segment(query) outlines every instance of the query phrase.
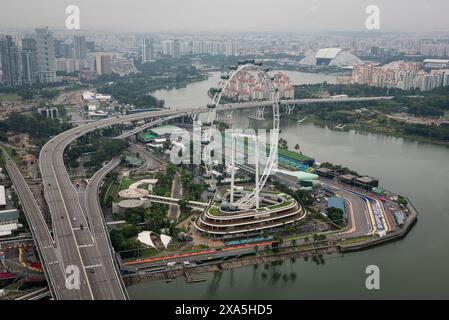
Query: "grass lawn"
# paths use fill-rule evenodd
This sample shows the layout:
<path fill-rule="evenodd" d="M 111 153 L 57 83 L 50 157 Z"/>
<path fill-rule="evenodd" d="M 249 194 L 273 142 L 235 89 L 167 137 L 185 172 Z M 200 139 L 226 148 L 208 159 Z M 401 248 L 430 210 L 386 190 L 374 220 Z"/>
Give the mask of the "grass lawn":
<path fill-rule="evenodd" d="M 218 216 L 220 213 L 219 209 L 216 207 L 212 207 L 209 209 L 209 213 L 212 215 Z"/>
<path fill-rule="evenodd" d="M 114 199 L 117 195 L 119 190 L 119 184 L 115 181 L 111 181 L 106 190 L 107 190 L 105 196 L 104 194 L 103 203 L 104 205 L 105 201 L 108 197 L 110 194 Z"/>
<path fill-rule="evenodd" d="M 360 236 L 362 237 L 349 238 L 342 240 L 339 241 L 340 244 L 350 244 L 365 241 L 369 239 L 369 237 L 367 236 Z"/>
<path fill-rule="evenodd" d="M 7 94 L 5 95 L 0 95 L 0 101 L 21 101 L 22 99 L 19 95 L 15 94 Z"/>
<path fill-rule="evenodd" d="M 291 205 L 293 202 L 293 200 L 288 200 L 290 201 L 286 201 L 272 206 L 266 207 L 271 210 L 287 206 Z"/>
<path fill-rule="evenodd" d="M 128 189 L 130 185 L 138 181 L 138 180 L 133 179 L 129 178 L 123 178 L 121 181 L 120 186 L 120 190 Z"/>

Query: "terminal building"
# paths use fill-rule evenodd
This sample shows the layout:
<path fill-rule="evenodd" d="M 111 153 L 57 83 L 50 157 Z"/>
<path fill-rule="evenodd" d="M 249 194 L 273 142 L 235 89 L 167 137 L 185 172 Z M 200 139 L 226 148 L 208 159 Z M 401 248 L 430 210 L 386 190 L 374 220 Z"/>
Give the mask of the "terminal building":
<path fill-rule="evenodd" d="M 379 180 L 375 178 L 367 176 L 359 176 L 348 174 L 341 175 L 337 172 L 331 169 L 323 167 L 315 168 L 315 173 L 319 176 L 324 178 L 331 179 L 337 178 L 341 183 L 356 187 L 365 190 L 370 191 L 379 187 Z"/>
<path fill-rule="evenodd" d="M 152 128 L 145 132 L 141 132 L 138 136 L 138 140 L 144 143 L 148 143 L 157 141 L 160 142 L 164 141 L 168 138 L 170 138 L 171 134 L 177 131 L 178 130 L 184 130 L 174 125 L 163 125 L 165 126 L 161 126 Z"/>
<path fill-rule="evenodd" d="M 298 223 L 304 219 L 306 215 L 305 210 L 301 205 L 288 195 L 284 194 L 264 194 L 263 199 L 270 205 L 256 209 L 252 209 L 236 211 L 231 211 L 223 210 L 224 206 L 211 206 L 204 211 L 195 222 L 195 226 L 202 235 L 220 238 L 236 238 L 244 236 L 252 236 L 259 235 L 265 231 L 273 231 L 281 227 Z"/>
<path fill-rule="evenodd" d="M 293 170 L 297 170 L 309 172 L 313 171 L 312 167 L 315 163 L 315 159 L 312 158 L 301 153 L 295 152 L 296 151 L 291 151 L 285 148 L 278 148 L 278 159 L 279 165 L 288 169 Z"/>

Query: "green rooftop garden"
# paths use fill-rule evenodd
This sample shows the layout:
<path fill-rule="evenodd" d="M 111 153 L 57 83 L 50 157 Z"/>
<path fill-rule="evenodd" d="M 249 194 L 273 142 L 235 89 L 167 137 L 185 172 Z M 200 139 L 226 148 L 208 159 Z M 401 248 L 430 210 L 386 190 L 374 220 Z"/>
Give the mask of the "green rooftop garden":
<path fill-rule="evenodd" d="M 295 159 L 302 162 L 305 161 L 315 160 L 313 158 L 309 157 L 294 151 L 291 151 L 286 148 L 278 148 L 278 153 L 285 156 Z"/>

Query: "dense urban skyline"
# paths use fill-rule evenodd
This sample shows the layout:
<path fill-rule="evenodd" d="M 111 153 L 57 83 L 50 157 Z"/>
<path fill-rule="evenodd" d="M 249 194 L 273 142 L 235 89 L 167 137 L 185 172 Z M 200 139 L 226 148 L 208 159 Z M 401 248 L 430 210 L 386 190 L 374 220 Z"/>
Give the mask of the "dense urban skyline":
<path fill-rule="evenodd" d="M 32 28 L 38 25 L 47 25 L 54 29 L 64 29 L 66 16 L 65 9 L 68 5 L 78 5 L 81 12 L 81 29 L 129 32 L 192 31 L 279 31 L 291 32 L 312 31 L 360 31 L 365 30 L 366 6 L 376 5 L 380 8 L 381 20 L 380 31 L 449 31 L 449 22 L 444 15 L 449 9 L 449 2 L 442 0 L 423 1 L 411 0 L 406 5 L 397 2 L 381 0 L 375 2 L 364 0 L 345 0 L 341 1 L 319 0 L 300 1 L 278 0 L 274 6 L 274 0 L 246 1 L 228 0 L 226 4 L 216 1 L 195 0 L 185 1 L 167 0 L 169 1 L 154 0 L 150 1 L 132 0 L 124 2 L 99 0 L 95 1 L 80 0 L 72 1 L 41 0 L 29 1 L 20 0 L 14 2 L 0 4 L 0 28 L 10 29 L 17 28 L 23 29 Z"/>

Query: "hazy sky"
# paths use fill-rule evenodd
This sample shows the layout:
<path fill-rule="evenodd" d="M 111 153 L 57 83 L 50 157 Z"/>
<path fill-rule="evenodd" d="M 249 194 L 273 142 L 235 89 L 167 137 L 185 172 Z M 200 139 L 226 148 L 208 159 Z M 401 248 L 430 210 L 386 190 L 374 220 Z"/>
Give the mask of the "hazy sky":
<path fill-rule="evenodd" d="M 380 7 L 381 31 L 449 31 L 449 0 L 225 0 L 221 1 L 215 0 L 0 0 L 0 29 L 32 28 L 46 25 L 54 29 L 65 29 L 65 9 L 67 5 L 74 4 L 79 6 L 81 14 L 81 30 L 140 31 L 146 32 L 169 31 L 286 31 L 295 32 L 321 30 L 354 31 L 364 30 L 366 17 L 365 9 L 367 5 L 375 4 Z"/>

